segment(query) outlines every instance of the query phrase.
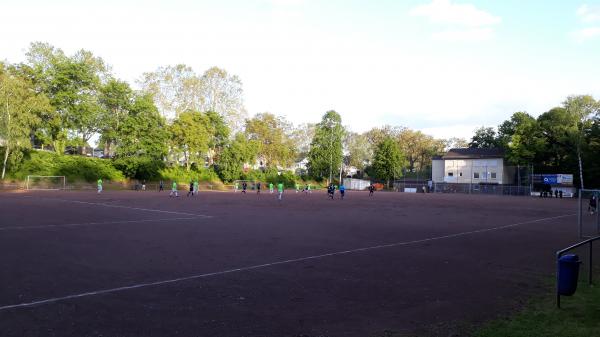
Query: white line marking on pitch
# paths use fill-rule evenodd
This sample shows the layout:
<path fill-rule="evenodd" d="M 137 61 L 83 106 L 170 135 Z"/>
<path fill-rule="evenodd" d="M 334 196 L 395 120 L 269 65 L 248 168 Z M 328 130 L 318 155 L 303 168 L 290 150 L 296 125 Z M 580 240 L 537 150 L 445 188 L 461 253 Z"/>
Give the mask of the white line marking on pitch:
<path fill-rule="evenodd" d="M 157 219 L 135 220 L 123 220 L 100 222 L 77 223 L 67 224 L 44 225 L 30 226 L 16 226 L 0 227 L 0 231 L 15 230 L 42 229 L 46 228 L 65 227 L 90 226 L 96 225 L 119 224 L 135 223 L 150 222 L 173 221 L 182 220 L 186 220 L 199 219 L 196 217 L 187 217 L 185 218 L 177 218 Z"/>
<path fill-rule="evenodd" d="M 402 246 L 469 235 L 499 230 L 523 225 L 573 216 L 577 214 L 569 214 L 565 215 L 544 218 L 507 225 L 484 229 L 470 231 L 429 238 L 394 243 L 354 249 L 334 252 L 311 256 L 285 260 L 215 272 L 194 275 L 166 280 L 144 283 L 108 289 L 99 290 L 52 298 L 23 303 L 10 305 L 0 306 L 0 311 L 17 308 L 27 307 L 51 303 L 84 297 L 111 293 L 141 288 L 161 285 L 202 278 L 258 269 L 274 266 L 329 257 L 386 248 Z"/>
<path fill-rule="evenodd" d="M 184 215 L 198 217 L 212 218 L 212 216 L 206 215 L 189 213 L 174 211 L 170 211 L 151 209 L 144 208 L 134 207 L 119 205 L 114 205 L 106 203 L 89 202 L 83 201 L 65 199 L 57 198 L 52 198 L 42 197 L 39 199 L 54 200 L 66 202 L 77 203 L 90 205 L 94 205 L 108 207 L 130 209 L 135 210 L 164 213 Z M 25 196 L 28 197 L 33 197 L 31 196 Z"/>

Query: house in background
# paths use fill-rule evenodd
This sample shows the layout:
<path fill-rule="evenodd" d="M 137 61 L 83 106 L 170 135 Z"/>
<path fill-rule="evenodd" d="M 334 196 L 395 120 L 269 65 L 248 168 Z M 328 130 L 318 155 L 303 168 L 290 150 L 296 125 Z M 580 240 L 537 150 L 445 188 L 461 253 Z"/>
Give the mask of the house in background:
<path fill-rule="evenodd" d="M 445 155 L 432 157 L 432 179 L 434 183 L 480 184 L 513 184 L 515 179 L 513 170 L 507 169 L 504 158 L 504 153 L 501 149 L 493 148 L 457 148 L 455 149 L 450 149 Z"/>

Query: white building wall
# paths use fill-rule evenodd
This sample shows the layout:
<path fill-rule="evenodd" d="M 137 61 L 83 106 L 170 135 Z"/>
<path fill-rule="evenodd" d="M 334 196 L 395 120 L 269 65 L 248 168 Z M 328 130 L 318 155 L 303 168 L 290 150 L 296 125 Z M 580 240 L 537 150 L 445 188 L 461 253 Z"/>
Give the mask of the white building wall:
<path fill-rule="evenodd" d="M 494 183 L 501 184 L 509 180 L 505 178 L 503 162 L 503 158 L 499 158 L 495 159 L 468 159 L 444 160 L 444 174 L 443 181 L 450 183 Z"/>
<path fill-rule="evenodd" d="M 439 183 L 444 182 L 445 171 L 444 168 L 444 160 L 438 159 L 434 160 L 432 160 L 432 181 L 436 183 Z"/>

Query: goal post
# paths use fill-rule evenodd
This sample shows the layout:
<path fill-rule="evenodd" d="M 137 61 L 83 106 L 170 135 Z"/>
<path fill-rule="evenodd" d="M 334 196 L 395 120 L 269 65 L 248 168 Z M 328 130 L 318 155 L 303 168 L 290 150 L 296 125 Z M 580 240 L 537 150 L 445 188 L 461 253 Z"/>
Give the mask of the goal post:
<path fill-rule="evenodd" d="M 66 189 L 66 176 L 48 176 L 32 175 L 28 175 L 26 182 L 26 190 L 62 190 Z"/>
<path fill-rule="evenodd" d="M 240 191 L 242 190 L 242 186 L 244 182 L 247 184 L 247 190 L 254 190 L 258 181 L 252 180 L 235 180 L 234 182 L 233 180 L 232 188 L 234 192 Z"/>

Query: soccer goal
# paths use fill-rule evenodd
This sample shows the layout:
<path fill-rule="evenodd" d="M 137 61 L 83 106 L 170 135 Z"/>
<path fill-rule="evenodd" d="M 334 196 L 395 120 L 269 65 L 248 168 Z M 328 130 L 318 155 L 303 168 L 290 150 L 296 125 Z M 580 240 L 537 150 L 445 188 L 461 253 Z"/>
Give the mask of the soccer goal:
<path fill-rule="evenodd" d="M 66 189 L 66 176 L 42 176 L 30 175 L 27 176 L 26 187 L 27 190 L 57 190 Z"/>
<path fill-rule="evenodd" d="M 578 217 L 579 233 L 581 238 L 589 238 L 600 234 L 600 219 L 599 206 L 600 190 L 579 189 L 579 192 L 577 213 Z"/>
<path fill-rule="evenodd" d="M 253 180 L 235 180 L 233 183 L 232 187 L 234 192 L 241 191 L 243 187 L 243 183 L 246 183 L 247 185 L 247 190 L 253 190 L 256 188 L 256 184 L 257 182 Z"/>

